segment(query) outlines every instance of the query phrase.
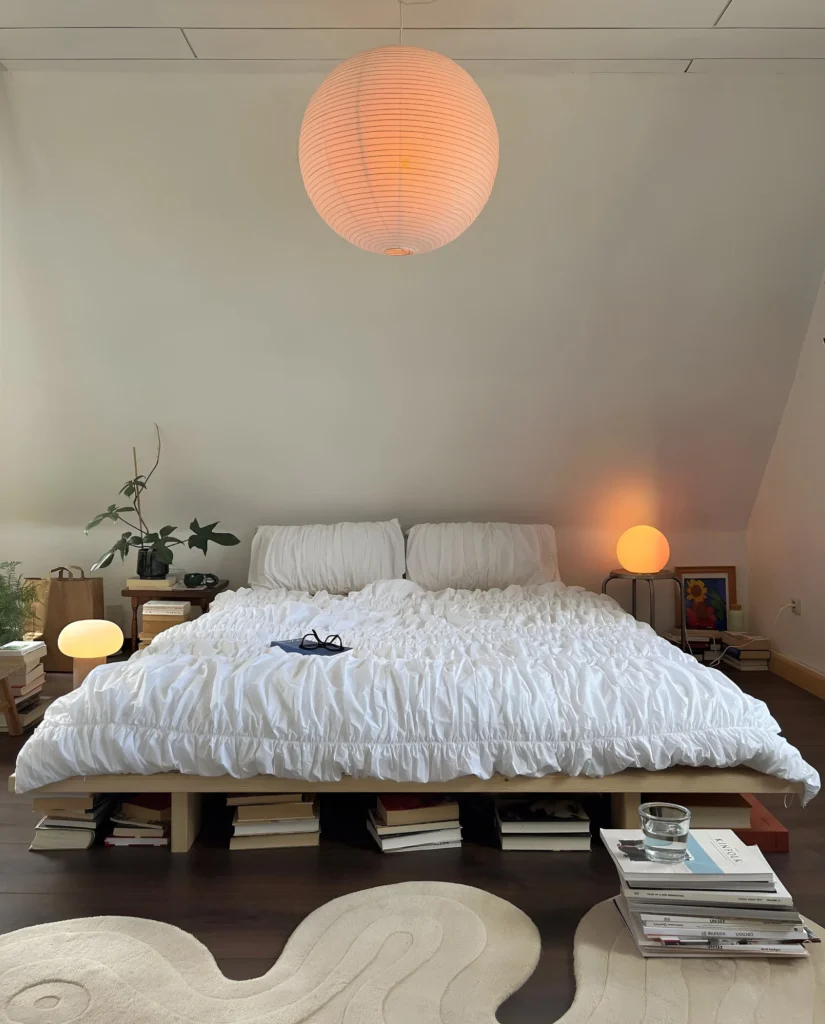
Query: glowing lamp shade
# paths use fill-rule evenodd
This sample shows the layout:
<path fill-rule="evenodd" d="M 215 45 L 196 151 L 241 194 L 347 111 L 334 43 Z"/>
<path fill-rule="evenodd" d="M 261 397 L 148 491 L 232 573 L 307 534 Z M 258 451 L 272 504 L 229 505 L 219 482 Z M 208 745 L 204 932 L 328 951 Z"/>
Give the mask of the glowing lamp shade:
<path fill-rule="evenodd" d="M 76 621 L 64 627 L 58 637 L 58 648 L 64 654 L 73 659 L 73 688 L 78 688 L 92 669 L 105 663 L 107 656 L 121 650 L 124 638 L 121 629 L 114 623 L 104 620 L 93 619 Z"/>
<path fill-rule="evenodd" d="M 58 648 L 64 654 L 72 658 L 91 659 L 103 658 L 120 650 L 124 639 L 121 629 L 114 623 L 105 620 L 94 619 L 90 620 L 80 620 L 67 625 L 58 636 Z"/>
<path fill-rule="evenodd" d="M 657 529 L 642 524 L 628 529 L 619 539 L 616 550 L 619 563 L 626 572 L 646 574 L 660 572 L 666 565 L 670 555 L 669 543 L 664 535 Z"/>
<path fill-rule="evenodd" d="M 454 240 L 472 224 L 488 200 L 497 173 L 499 146 L 496 124 L 486 98 L 467 71 L 442 54 L 414 47 L 388 46 L 360 53 L 337 66 L 316 91 L 306 110 L 300 134 L 299 163 L 306 190 L 319 215 L 335 232 L 362 249 L 385 255 L 411 255 L 429 252 Z"/>

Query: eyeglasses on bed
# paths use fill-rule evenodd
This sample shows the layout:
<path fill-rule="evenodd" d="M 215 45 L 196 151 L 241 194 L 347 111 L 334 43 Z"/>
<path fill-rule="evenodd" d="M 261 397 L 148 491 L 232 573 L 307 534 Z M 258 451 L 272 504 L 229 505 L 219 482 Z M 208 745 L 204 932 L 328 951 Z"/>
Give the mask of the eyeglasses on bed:
<path fill-rule="evenodd" d="M 312 632 L 303 636 L 299 646 L 303 649 L 310 650 L 322 649 L 334 652 L 341 652 L 345 649 L 339 634 L 333 634 L 328 636 L 323 641 L 315 629 Z"/>

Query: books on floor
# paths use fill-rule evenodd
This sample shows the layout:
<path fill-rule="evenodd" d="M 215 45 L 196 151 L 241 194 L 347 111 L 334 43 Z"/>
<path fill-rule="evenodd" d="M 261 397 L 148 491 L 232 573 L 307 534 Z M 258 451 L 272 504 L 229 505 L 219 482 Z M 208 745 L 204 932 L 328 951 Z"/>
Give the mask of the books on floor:
<path fill-rule="evenodd" d="M 502 850 L 590 851 L 590 821 L 581 804 L 573 800 L 548 798 L 496 799 L 495 804 L 496 826 Z"/>
<path fill-rule="evenodd" d="M 438 795 L 382 794 L 377 799 L 376 813 L 382 825 L 400 825 L 457 820 L 459 815 L 458 803 L 450 797 Z"/>
<path fill-rule="evenodd" d="M 248 798 L 251 802 L 229 804 L 229 800 L 237 800 L 241 797 L 230 797 L 227 801 L 228 806 L 234 806 L 233 823 L 233 834 L 230 840 L 230 850 L 318 846 L 320 834 L 320 822 L 319 807 L 314 794 L 261 794 Z"/>
<path fill-rule="evenodd" d="M 47 824 L 47 819 L 43 818 L 35 827 L 34 835 L 29 848 L 32 851 L 43 851 L 85 849 L 91 846 L 95 842 L 96 834 L 95 827 L 61 827 Z"/>
<path fill-rule="evenodd" d="M 458 848 L 462 845 L 462 831 L 459 818 L 459 807 L 457 802 L 449 797 L 385 794 L 378 797 L 376 811 L 368 811 L 367 829 L 378 847 L 386 853 Z"/>
<path fill-rule="evenodd" d="M 110 814 L 109 823 L 112 827 L 111 834 L 103 841 L 106 847 L 133 846 L 168 846 L 171 815 L 171 801 L 168 794 L 146 794 L 131 797 L 121 802 L 120 806 Z"/>
<path fill-rule="evenodd" d="M 159 634 L 174 626 L 183 624 L 189 620 L 191 612 L 191 605 L 190 601 L 170 600 L 153 600 L 145 603 L 142 607 L 141 631 L 139 635 L 141 646 L 146 646 Z"/>
<path fill-rule="evenodd" d="M 769 957 L 787 958 L 807 956 L 807 943 L 819 940 L 805 925 L 788 892 L 757 847 L 748 847 L 729 830 L 697 830 L 689 833 L 687 862 L 666 864 L 643 860 L 643 838 L 640 830 L 602 830 L 602 838 L 620 874 L 621 890 L 614 902 L 643 957 L 695 957 L 716 958 Z"/>
<path fill-rule="evenodd" d="M 35 695 L 35 700 L 29 704 L 28 703 L 23 706 L 17 703 L 18 718 L 22 729 L 26 729 L 34 725 L 41 720 L 51 702 L 51 698 L 44 698 L 39 693 Z M 8 733 L 8 727 L 5 714 L 0 711 L 0 733 Z"/>
<path fill-rule="evenodd" d="M 678 804 L 688 808 L 691 813 L 690 825 L 692 829 L 740 829 L 749 828 L 751 824 L 751 804 L 743 795 L 732 793 L 697 794 L 645 794 L 644 800 L 656 802 L 662 801 Z"/>
<path fill-rule="evenodd" d="M 63 797 L 57 795 L 53 798 L 37 798 L 33 801 L 34 809 L 45 813 L 36 826 L 30 851 L 85 849 L 94 843 L 99 829 L 106 823 L 113 800 L 107 797 L 94 797 L 89 794 Z"/>
<path fill-rule="evenodd" d="M 769 670 L 769 659 L 763 660 L 741 660 L 737 657 L 733 657 L 726 653 L 722 658 L 721 663 L 737 671 L 750 672 L 763 672 Z"/>

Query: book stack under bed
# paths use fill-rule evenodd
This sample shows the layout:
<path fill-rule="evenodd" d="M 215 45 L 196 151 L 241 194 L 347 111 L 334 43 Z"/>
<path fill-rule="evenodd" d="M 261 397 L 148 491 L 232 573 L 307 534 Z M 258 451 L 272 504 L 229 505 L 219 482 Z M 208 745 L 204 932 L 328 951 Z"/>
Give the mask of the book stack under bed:
<path fill-rule="evenodd" d="M 41 641 L 15 641 L 0 647 L 0 662 L 4 667 L 13 665 L 13 671 L 6 678 L 11 690 L 22 728 L 30 727 L 41 719 L 50 701 L 41 694 L 45 680 L 44 668 L 41 662 L 46 653 L 46 645 Z M 0 733 L 9 731 L 6 716 L 0 711 Z"/>
<path fill-rule="evenodd" d="M 35 828 L 30 850 L 42 851 L 86 849 L 102 838 L 105 847 L 138 846 L 167 847 L 171 812 L 170 797 L 166 794 L 150 794 L 129 797 L 123 800 L 110 796 L 78 793 L 33 799 L 33 809 L 43 815 Z"/>
<path fill-rule="evenodd" d="M 747 846 L 729 830 L 691 830 L 688 840 L 688 861 L 677 863 L 658 863 L 645 859 L 641 830 L 601 830 L 601 837 L 618 870 L 622 892 L 613 900 L 643 957 L 737 958 L 752 957 L 807 957 L 807 943 L 820 941 L 805 925 L 791 897 L 758 848 Z"/>
<path fill-rule="evenodd" d="M 318 846 L 320 837 L 319 807 L 314 794 L 309 793 L 301 794 L 296 793 L 274 794 L 259 794 L 235 795 L 227 797 L 227 807 L 234 808 L 233 819 L 233 833 L 229 845 L 230 850 L 290 848 Z"/>
<path fill-rule="evenodd" d="M 590 819 L 578 801 L 548 798 L 544 799 L 495 799 L 495 811 L 497 832 L 502 850 L 553 851 L 590 851 Z"/>
<path fill-rule="evenodd" d="M 459 819 L 459 804 L 449 797 L 431 796 L 419 796 L 407 794 L 383 794 L 377 798 L 376 810 L 368 810 L 367 829 L 383 853 L 392 853 L 457 848 L 462 846 L 462 831 Z"/>
<path fill-rule="evenodd" d="M 155 600 L 145 603 L 142 607 L 142 627 L 139 637 L 140 642 L 139 649 L 143 649 L 151 643 L 157 635 L 173 626 L 187 622 L 191 613 L 191 603 L 187 601 L 165 600 Z"/>
<path fill-rule="evenodd" d="M 171 800 L 168 794 L 147 794 L 142 796 L 131 797 L 121 802 L 109 816 L 109 823 L 112 827 L 111 833 L 104 839 L 104 845 L 109 848 L 140 846 L 165 847 L 169 846 L 169 833 L 171 818 Z"/>

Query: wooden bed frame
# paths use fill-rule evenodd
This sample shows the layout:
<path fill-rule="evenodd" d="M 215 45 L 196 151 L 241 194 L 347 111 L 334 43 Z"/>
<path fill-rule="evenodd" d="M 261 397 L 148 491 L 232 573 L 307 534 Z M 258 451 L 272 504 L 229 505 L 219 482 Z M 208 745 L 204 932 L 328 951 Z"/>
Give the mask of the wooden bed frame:
<path fill-rule="evenodd" d="M 205 777 L 175 773 L 102 775 L 74 777 L 27 792 L 23 798 L 46 796 L 62 793 L 170 793 L 172 805 L 170 843 L 171 853 L 187 853 L 199 832 L 201 794 L 300 792 L 308 790 L 319 793 L 379 793 L 383 792 L 476 794 L 585 793 L 611 794 L 613 827 L 633 827 L 638 825 L 637 809 L 641 793 L 673 794 L 702 793 L 802 793 L 803 785 L 767 775 L 745 767 L 727 769 L 678 767 L 657 771 L 632 769 L 600 778 L 554 774 L 538 778 L 496 776 L 486 780 L 473 776 L 466 776 L 443 783 L 402 783 L 366 778 L 360 779 L 345 777 L 337 782 L 314 782 L 263 775 L 242 779 L 226 776 Z M 15 777 L 9 776 L 9 790 L 15 793 Z"/>

